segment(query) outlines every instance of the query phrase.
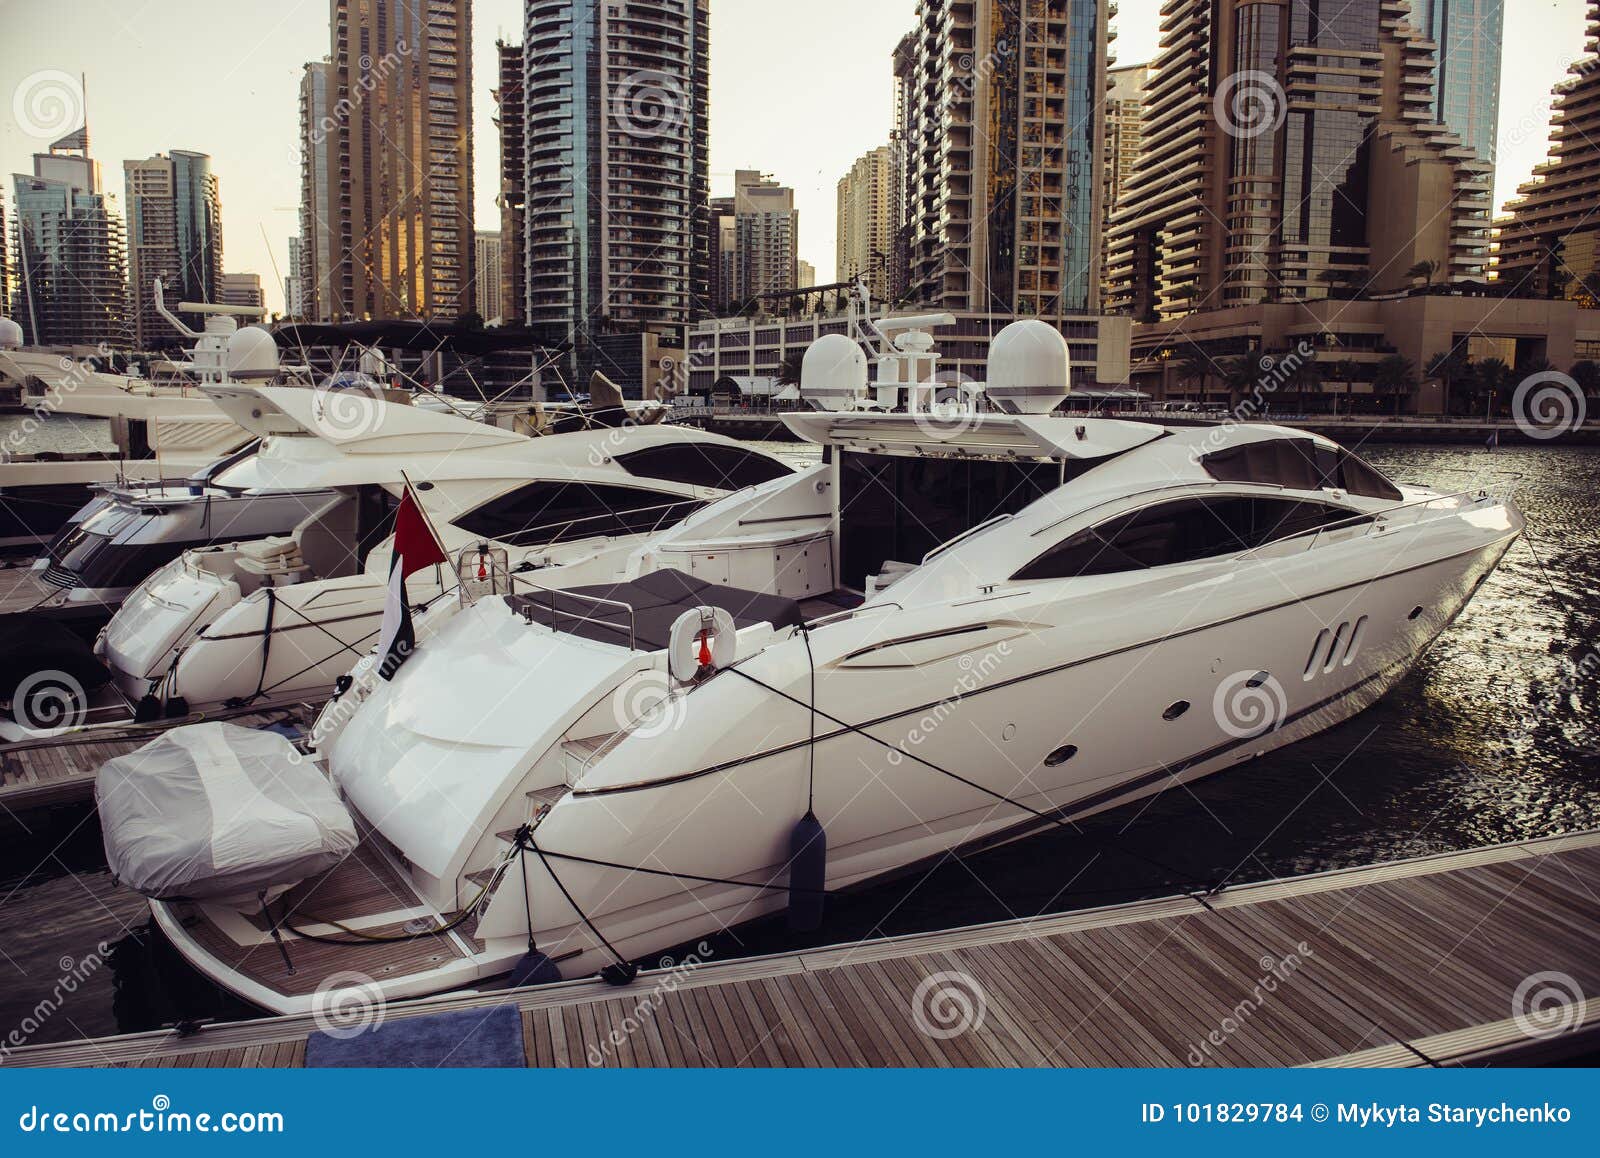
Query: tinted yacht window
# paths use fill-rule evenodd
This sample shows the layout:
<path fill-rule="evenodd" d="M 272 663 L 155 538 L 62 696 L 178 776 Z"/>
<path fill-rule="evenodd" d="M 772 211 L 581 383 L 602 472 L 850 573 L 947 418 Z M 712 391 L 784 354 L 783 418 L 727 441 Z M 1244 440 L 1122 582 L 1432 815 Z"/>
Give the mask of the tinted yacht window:
<path fill-rule="evenodd" d="M 1116 517 L 1069 538 L 1016 573 L 1012 579 L 1024 581 L 1119 573 L 1227 556 L 1336 523 L 1351 521 L 1354 513 L 1336 505 L 1271 498 L 1219 497 L 1174 500 Z"/>
<path fill-rule="evenodd" d="M 527 485 L 481 506 L 456 521 L 457 525 L 473 534 L 519 546 L 600 535 L 616 535 L 646 532 L 675 523 L 704 504 L 669 493 L 631 487 L 543 481 Z"/>
<path fill-rule="evenodd" d="M 740 447 L 686 443 L 656 446 L 617 455 L 615 461 L 632 475 L 691 485 L 729 490 L 736 490 L 770 481 L 791 473 L 790 468 L 768 456 Z"/>
<path fill-rule="evenodd" d="M 1271 439 L 1228 448 L 1203 457 L 1201 463 L 1211 476 L 1219 481 L 1273 485 L 1295 490 L 1341 489 L 1358 496 L 1398 501 L 1403 497 L 1400 491 L 1379 472 L 1357 456 L 1341 448 L 1322 445 L 1309 438 L 1295 439 Z"/>

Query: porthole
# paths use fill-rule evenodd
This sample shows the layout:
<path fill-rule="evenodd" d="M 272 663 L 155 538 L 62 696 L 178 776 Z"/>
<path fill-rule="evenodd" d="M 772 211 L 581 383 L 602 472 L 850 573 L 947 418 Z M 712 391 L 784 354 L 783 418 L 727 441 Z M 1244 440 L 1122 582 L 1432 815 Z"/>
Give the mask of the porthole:
<path fill-rule="evenodd" d="M 1246 682 L 1246 687 L 1253 689 L 1262 687 L 1271 681 L 1271 674 L 1265 671 L 1259 671 Z"/>
<path fill-rule="evenodd" d="M 1420 605 L 1413 608 L 1408 617 L 1409 620 L 1414 621 L 1420 617 L 1423 614 L 1424 608 Z"/>
<path fill-rule="evenodd" d="M 1180 700 L 1169 706 L 1163 713 L 1163 719 L 1169 722 L 1177 720 L 1182 716 L 1190 709 L 1191 705 L 1188 701 Z"/>
<path fill-rule="evenodd" d="M 1077 746 L 1069 744 L 1058 748 L 1047 755 L 1044 761 L 1046 767 L 1057 767 L 1071 759 L 1077 754 L 1078 750 Z"/>

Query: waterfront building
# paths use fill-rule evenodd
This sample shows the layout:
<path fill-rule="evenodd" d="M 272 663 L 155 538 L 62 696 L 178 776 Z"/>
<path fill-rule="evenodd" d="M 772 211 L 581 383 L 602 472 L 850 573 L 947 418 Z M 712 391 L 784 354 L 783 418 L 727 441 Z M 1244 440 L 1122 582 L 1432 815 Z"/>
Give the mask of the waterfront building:
<path fill-rule="evenodd" d="M 125 228 L 112 196 L 102 191 L 100 165 L 89 156 L 89 132 L 86 125 L 33 157 L 33 173 L 13 175 L 16 252 L 16 269 L 13 279 L 12 318 L 23 327 L 26 344 L 42 346 L 107 345 L 122 348 L 128 346 Z"/>
<path fill-rule="evenodd" d="M 1555 87 L 1549 155 L 1505 208 L 1508 218 L 1499 223 L 1498 280 L 1517 292 L 1552 298 L 1576 298 L 1590 305 L 1600 304 L 1600 0 L 1591 0 L 1588 8 L 1587 55 L 1571 66 L 1568 77 Z"/>
<path fill-rule="evenodd" d="M 1435 56 L 1432 43 L 1413 25 L 1406 0 L 1350 0 L 1331 14 L 1315 0 L 1265 4 L 1250 0 L 1163 0 L 1161 45 L 1144 98 L 1141 152 L 1110 227 L 1107 307 L 1145 321 L 1174 318 L 1195 310 L 1321 298 L 1353 285 L 1379 294 L 1427 282 L 1482 282 L 1489 264 L 1489 166 L 1433 116 Z"/>
<path fill-rule="evenodd" d="M 176 149 L 141 160 L 124 160 L 130 310 L 135 342 L 141 350 L 165 350 L 185 345 L 185 338 L 155 309 L 154 282 L 160 278 L 168 310 L 181 302 L 220 303 L 223 283 L 223 240 L 219 183 L 207 154 Z"/>

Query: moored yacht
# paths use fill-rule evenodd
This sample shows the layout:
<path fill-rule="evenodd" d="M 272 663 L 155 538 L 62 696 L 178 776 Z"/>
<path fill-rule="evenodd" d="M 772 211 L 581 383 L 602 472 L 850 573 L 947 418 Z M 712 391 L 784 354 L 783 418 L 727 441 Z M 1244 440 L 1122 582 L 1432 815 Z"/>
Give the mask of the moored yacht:
<path fill-rule="evenodd" d="M 202 330 L 193 329 L 166 307 L 159 278 L 154 287 L 156 308 L 193 346 L 187 361 L 156 361 L 148 378 L 110 372 L 106 350 L 74 357 L 59 351 L 22 348 L 20 326 L 0 318 L 0 381 L 14 382 L 35 423 L 66 422 L 73 416 L 107 420 L 115 451 L 107 454 L 36 451 L 19 436 L 0 458 L 0 548 L 14 549 L 47 543 L 69 524 L 83 521 L 81 510 L 99 488 L 189 479 L 247 445 L 252 437 L 221 413 L 200 388 L 232 381 L 230 357 L 237 366 L 243 343 L 259 358 L 272 339 L 261 327 L 240 328 L 240 319 L 261 319 L 265 311 L 255 307 L 182 303 L 177 311 L 204 317 Z M 274 374 L 278 372 L 276 356 L 270 360 Z"/>
<path fill-rule="evenodd" d="M 987 394 L 1007 409 L 937 406 L 906 376 L 905 412 L 881 411 L 857 344 L 823 339 L 806 355 L 802 394 L 832 397 L 833 410 L 784 416 L 793 432 L 824 450 L 821 465 L 732 494 L 646 541 L 614 582 L 473 593 L 392 681 L 365 681 L 328 706 L 319 756 L 363 838 L 353 858 L 256 906 L 167 897 L 152 905 L 160 926 L 195 967 L 255 1003 L 282 1013 L 310 1008 L 330 978 L 358 973 L 390 999 L 471 987 L 497 977 L 581 977 L 789 906 L 810 921 L 822 894 L 863 884 L 934 857 L 1003 840 L 1187 783 L 1319 732 L 1366 708 L 1393 686 L 1462 610 L 1522 530 L 1522 517 L 1506 497 L 1399 486 L 1331 441 L 1285 427 L 1057 417 L 1048 413 L 1069 390 L 1068 347 L 1055 330 L 1031 320 L 1011 326 L 992 343 Z M 902 355 L 928 357 L 920 342 L 896 342 Z"/>
<path fill-rule="evenodd" d="M 198 713 L 322 700 L 356 660 L 372 650 L 382 619 L 394 505 L 408 477 L 452 557 L 468 556 L 509 590 L 549 573 L 611 577 L 645 536 L 742 487 L 793 475 L 792 468 L 765 452 L 716 435 L 674 426 L 629 423 L 533 437 L 438 410 L 394 403 L 362 393 L 351 397 L 287 388 L 235 386 L 210 391 L 217 405 L 260 439 L 259 450 L 217 474 L 215 487 L 242 496 L 298 495 L 285 526 L 269 537 L 243 535 L 186 551 L 138 584 L 102 632 L 95 649 L 111 675 L 111 686 L 85 723 L 125 723 L 137 704 L 139 720 L 183 719 Z M 456 597 L 456 569 L 437 566 L 411 578 L 409 594 L 419 611 Z"/>

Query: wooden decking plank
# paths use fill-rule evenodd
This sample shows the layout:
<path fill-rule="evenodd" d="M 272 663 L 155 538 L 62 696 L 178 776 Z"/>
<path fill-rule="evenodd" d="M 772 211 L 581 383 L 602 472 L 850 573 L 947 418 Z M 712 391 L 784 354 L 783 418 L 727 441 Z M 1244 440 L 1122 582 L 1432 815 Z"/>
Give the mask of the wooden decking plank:
<path fill-rule="evenodd" d="M 1202 1060 L 1225 1064 L 1418 1063 L 1422 1048 L 1474 1065 L 1529 1044 L 1509 1017 L 1512 989 L 1536 971 L 1567 970 L 1586 991 L 1600 991 L 1599 831 L 1228 890 L 1207 909 L 1184 897 L 807 952 L 708 965 L 682 977 L 652 970 L 632 992 L 582 980 L 546 988 L 390 1004 L 390 1018 L 515 1002 L 523 1011 L 526 1061 L 536 1065 L 884 1065 L 1182 1064 L 1192 1046 L 1229 1016 L 1242 1024 Z M 207 1028 L 203 1039 L 146 1034 L 16 1051 L 20 1063 L 172 1067 L 300 1065 L 312 1019 L 308 1015 Z M 940 972 L 967 974 L 985 995 L 985 1020 L 950 1038 L 918 1033 L 912 1005 L 919 983 Z M 333 892 L 357 907 L 394 905 L 392 872 L 362 858 L 343 880 L 305 891 L 325 904 Z M 1311 949 L 1294 973 L 1257 998 L 1262 976 L 1304 941 Z M 416 942 L 381 949 L 384 960 L 403 959 Z M 308 945 L 291 944 L 302 967 L 318 961 Z M 1559 1041 L 1535 1048 L 1562 1057 Z M 1584 1005 L 1600 1024 L 1600 1000 Z"/>

